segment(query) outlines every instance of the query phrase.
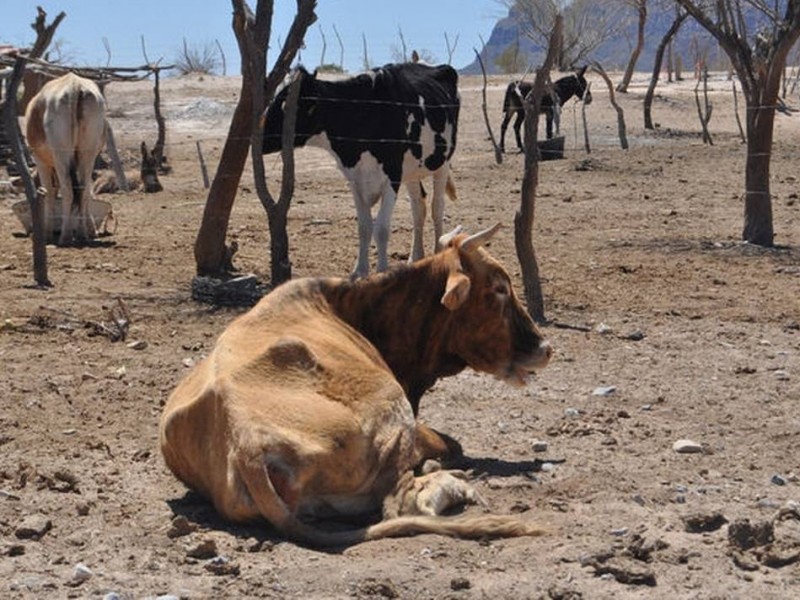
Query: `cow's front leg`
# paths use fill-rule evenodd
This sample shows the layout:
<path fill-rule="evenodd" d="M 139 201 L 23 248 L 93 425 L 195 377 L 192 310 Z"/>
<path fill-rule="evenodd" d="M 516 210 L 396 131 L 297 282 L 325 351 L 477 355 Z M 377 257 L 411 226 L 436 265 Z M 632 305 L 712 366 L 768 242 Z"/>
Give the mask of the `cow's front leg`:
<path fill-rule="evenodd" d="M 416 427 L 415 446 L 415 465 L 422 465 L 426 459 L 434 459 L 453 465 L 463 458 L 463 449 L 460 443 L 452 437 L 437 431 L 417 421 Z"/>
<path fill-rule="evenodd" d="M 445 204 L 445 191 L 450 173 L 449 164 L 446 163 L 443 167 L 434 173 L 433 178 L 433 192 L 431 204 L 432 210 L 432 217 L 434 228 L 434 253 L 441 249 L 438 247 L 439 241 L 443 234 L 443 224 Z"/>
<path fill-rule="evenodd" d="M 363 196 L 355 195 L 355 205 L 357 214 L 359 242 L 358 258 L 353 272 L 351 276 L 353 280 L 366 277 L 369 273 L 370 268 L 369 263 L 369 251 L 373 230 L 373 223 L 370 206 L 369 202 Z"/>

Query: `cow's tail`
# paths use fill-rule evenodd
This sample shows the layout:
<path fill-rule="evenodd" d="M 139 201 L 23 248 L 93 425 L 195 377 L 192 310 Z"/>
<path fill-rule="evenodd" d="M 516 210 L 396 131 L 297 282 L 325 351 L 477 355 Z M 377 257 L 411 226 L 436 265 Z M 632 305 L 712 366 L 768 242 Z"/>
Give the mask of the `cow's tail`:
<path fill-rule="evenodd" d="M 407 537 L 424 534 L 432 534 L 467 539 L 488 539 L 545 535 L 548 531 L 537 524 L 514 516 L 498 515 L 464 516 L 451 517 L 443 516 L 420 516 L 416 515 L 392 518 L 366 527 L 336 531 L 323 530 L 304 523 L 293 517 L 290 522 L 284 522 L 280 528 L 287 537 L 301 544 L 312 547 L 327 547 L 348 546 L 368 541 L 394 537 Z"/>
<path fill-rule="evenodd" d="M 328 547 L 347 546 L 367 541 L 390 537 L 405 537 L 428 533 L 468 539 L 534 536 L 544 535 L 546 530 L 531 522 L 515 516 L 483 515 L 478 516 L 464 515 L 455 517 L 439 516 L 402 516 L 382 521 L 373 525 L 346 530 L 330 531 L 317 528 L 299 520 L 282 499 L 268 474 L 269 470 L 259 461 L 240 461 L 238 469 L 253 502 L 262 516 L 284 535 L 295 542 L 312 547 Z"/>
<path fill-rule="evenodd" d="M 78 164 L 79 158 L 78 153 L 76 150 L 69 163 L 69 175 L 73 193 L 72 202 L 72 207 L 76 207 L 80 205 L 82 189 L 82 187 L 78 171 Z"/>
<path fill-rule="evenodd" d="M 453 201 L 457 201 L 457 192 L 455 184 L 452 177 L 452 173 L 448 173 L 446 185 L 446 193 L 449 198 Z"/>

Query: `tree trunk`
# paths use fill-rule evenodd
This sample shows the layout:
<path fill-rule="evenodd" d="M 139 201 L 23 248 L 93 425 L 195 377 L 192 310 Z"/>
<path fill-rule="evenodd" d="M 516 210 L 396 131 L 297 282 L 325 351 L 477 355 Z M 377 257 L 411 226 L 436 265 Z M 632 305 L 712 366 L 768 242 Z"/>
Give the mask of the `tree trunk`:
<path fill-rule="evenodd" d="M 646 0 L 638 0 L 637 5 L 638 15 L 637 42 L 632 52 L 625 72 L 621 81 L 617 87 L 617 91 L 621 93 L 627 93 L 628 87 L 631 81 L 635 68 L 637 62 L 645 43 L 645 27 L 647 16 L 647 11 Z"/>
<path fill-rule="evenodd" d="M 243 15 L 234 11 L 233 26 L 239 46 L 241 59 L 242 81 L 239 99 L 233 115 L 221 156 L 207 199 L 201 224 L 195 243 L 194 248 L 197 276 L 224 276 L 226 272 L 226 251 L 225 240 L 232 208 L 248 153 L 252 121 L 252 102 L 251 77 L 245 49 L 242 43 L 245 20 Z"/>
<path fill-rule="evenodd" d="M 660 42 L 655 53 L 653 70 L 649 86 L 644 98 L 644 128 L 653 130 L 654 127 L 651 116 L 651 109 L 655 90 L 659 77 L 665 51 L 689 14 L 681 11 L 677 16 Z"/>
<path fill-rule="evenodd" d="M 748 101 L 747 114 L 747 155 L 745 171 L 745 196 L 743 238 L 747 242 L 767 247 L 774 246 L 774 236 L 770 187 L 770 158 L 772 146 L 773 128 L 775 111 L 774 102 L 767 105 L 755 106 Z"/>

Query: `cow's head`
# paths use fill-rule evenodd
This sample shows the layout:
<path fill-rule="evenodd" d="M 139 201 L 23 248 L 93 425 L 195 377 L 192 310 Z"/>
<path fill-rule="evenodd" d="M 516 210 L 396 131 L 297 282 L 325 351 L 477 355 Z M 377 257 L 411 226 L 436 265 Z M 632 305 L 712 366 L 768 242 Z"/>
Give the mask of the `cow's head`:
<path fill-rule="evenodd" d="M 322 128 L 318 125 L 316 79 L 316 71 L 311 75 L 301 66 L 296 69 L 283 87 L 279 89 L 264 115 L 264 123 L 262 153 L 267 154 L 280 151 L 282 147 L 282 136 L 286 103 L 289 96 L 292 82 L 299 80 L 300 89 L 297 104 L 294 147 L 304 146 L 310 137 L 321 132 Z"/>
<path fill-rule="evenodd" d="M 525 385 L 530 374 L 545 367 L 552 356 L 552 349 L 514 293 L 509 276 L 503 267 L 481 247 L 501 227 L 498 225 L 471 236 L 455 231 L 442 237 L 439 244 L 445 249 L 439 256 L 448 272 L 445 290 L 441 302 L 453 315 L 456 324 L 447 350 L 457 355 L 475 370 L 489 373 L 513 385 Z"/>

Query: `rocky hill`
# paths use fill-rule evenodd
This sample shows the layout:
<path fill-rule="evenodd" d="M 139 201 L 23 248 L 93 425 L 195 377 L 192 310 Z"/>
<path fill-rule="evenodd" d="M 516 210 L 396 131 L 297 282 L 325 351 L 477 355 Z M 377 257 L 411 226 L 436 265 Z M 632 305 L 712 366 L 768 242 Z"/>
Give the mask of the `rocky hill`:
<path fill-rule="evenodd" d="M 481 53 L 484 66 L 489 74 L 503 73 L 497 61 L 504 52 L 519 44 L 518 57 L 519 70 L 524 71 L 529 64 L 534 68 L 544 60 L 544 49 L 526 35 L 517 15 L 511 9 L 508 15 L 497 22 Z M 727 58 L 710 35 L 691 19 L 684 22 L 673 43 L 673 55 L 679 59 L 684 69 L 691 69 L 699 52 L 704 52 L 712 69 L 726 69 Z M 599 61 L 607 70 L 624 69 L 636 38 L 636 22 L 632 15 L 631 21 L 624 34 L 608 40 L 594 51 L 590 58 Z M 646 43 L 636 67 L 640 71 L 652 71 L 656 47 L 670 26 L 674 16 L 673 11 L 650 11 L 646 27 Z M 480 66 L 477 59 L 459 71 L 463 74 L 480 74 Z"/>

